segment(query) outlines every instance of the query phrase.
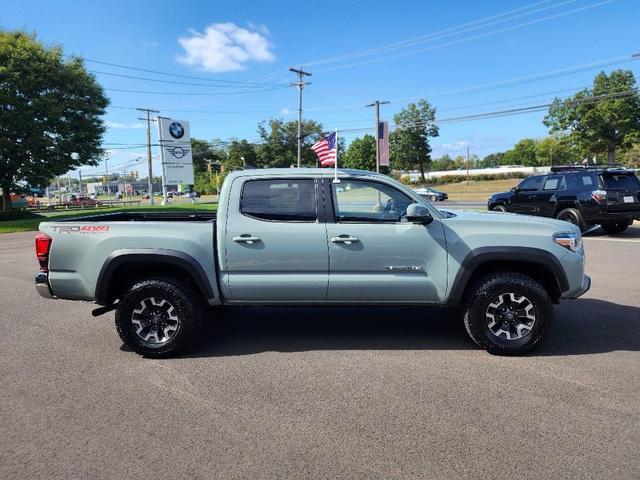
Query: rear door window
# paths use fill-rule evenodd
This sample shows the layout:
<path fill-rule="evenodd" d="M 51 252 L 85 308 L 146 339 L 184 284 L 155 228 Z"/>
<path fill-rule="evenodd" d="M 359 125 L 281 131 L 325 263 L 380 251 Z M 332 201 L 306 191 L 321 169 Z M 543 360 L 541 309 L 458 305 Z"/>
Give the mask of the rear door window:
<path fill-rule="evenodd" d="M 298 179 L 294 180 L 284 179 L 270 179 L 268 180 L 248 180 L 243 187 L 240 209 L 243 214 L 263 220 L 280 221 L 316 221 L 317 215 L 316 185 L 313 179 Z"/>
<path fill-rule="evenodd" d="M 627 173 L 607 173 L 609 172 L 601 174 L 603 185 L 606 189 L 628 189 L 635 190 L 640 188 L 640 183 L 635 175 L 631 172 Z"/>
<path fill-rule="evenodd" d="M 543 190 L 548 191 L 558 190 L 562 190 L 566 189 L 565 177 L 561 176 L 551 176 L 547 177 L 544 183 Z"/>

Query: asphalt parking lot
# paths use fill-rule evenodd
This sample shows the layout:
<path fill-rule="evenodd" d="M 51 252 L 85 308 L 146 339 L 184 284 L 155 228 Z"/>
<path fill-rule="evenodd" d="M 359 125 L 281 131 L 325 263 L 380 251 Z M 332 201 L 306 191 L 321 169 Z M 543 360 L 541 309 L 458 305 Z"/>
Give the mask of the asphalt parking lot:
<path fill-rule="evenodd" d="M 405 308 L 235 308 L 211 315 L 199 343 L 183 357 L 161 361 L 144 359 L 124 349 L 115 331 L 112 314 L 93 319 L 90 304 L 41 299 L 34 290 L 33 275 L 38 266 L 33 253 L 33 233 L 0 235 L 0 432 L 0 478 L 245 478 L 640 478 L 640 224 L 621 235 L 611 238 L 594 231 L 585 239 L 588 272 L 593 278 L 592 288 L 583 298 L 555 306 L 556 322 L 548 342 L 533 354 L 517 358 L 493 357 L 473 347 L 452 311 Z"/>

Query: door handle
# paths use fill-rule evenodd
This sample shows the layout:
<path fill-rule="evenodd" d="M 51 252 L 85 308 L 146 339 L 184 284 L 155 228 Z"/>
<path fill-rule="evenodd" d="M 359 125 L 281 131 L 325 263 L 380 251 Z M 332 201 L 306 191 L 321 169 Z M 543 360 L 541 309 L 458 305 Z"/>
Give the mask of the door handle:
<path fill-rule="evenodd" d="M 232 240 L 237 243 L 244 243 L 251 244 L 256 243 L 262 241 L 259 237 L 248 234 L 244 234 L 240 236 L 236 236 L 232 237 Z"/>
<path fill-rule="evenodd" d="M 332 237 L 331 236 L 330 241 L 334 243 L 343 243 L 347 245 L 352 245 L 350 244 L 355 243 L 360 241 L 358 238 L 349 236 L 350 235 L 342 235 L 337 237 Z"/>

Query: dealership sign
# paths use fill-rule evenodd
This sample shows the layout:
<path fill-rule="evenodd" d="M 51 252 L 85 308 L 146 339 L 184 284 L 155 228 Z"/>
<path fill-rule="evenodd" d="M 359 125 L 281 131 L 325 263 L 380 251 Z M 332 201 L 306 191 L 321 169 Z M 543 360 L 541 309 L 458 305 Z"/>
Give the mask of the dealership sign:
<path fill-rule="evenodd" d="M 194 182 L 193 163 L 189 122 L 163 117 L 158 117 L 159 142 L 160 144 L 163 179 L 163 185 L 192 185 Z"/>

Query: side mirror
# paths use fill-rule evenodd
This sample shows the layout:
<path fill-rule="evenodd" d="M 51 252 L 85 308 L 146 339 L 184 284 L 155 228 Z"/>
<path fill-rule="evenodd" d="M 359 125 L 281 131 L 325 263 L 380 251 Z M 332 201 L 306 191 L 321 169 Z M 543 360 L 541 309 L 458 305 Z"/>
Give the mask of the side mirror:
<path fill-rule="evenodd" d="M 519 187 L 515 186 L 511 188 L 511 192 L 516 193 L 518 192 L 518 188 Z"/>
<path fill-rule="evenodd" d="M 432 222 L 433 218 L 428 208 L 425 206 L 418 203 L 411 203 L 407 208 L 406 217 L 408 221 L 413 223 L 428 224 Z"/>

